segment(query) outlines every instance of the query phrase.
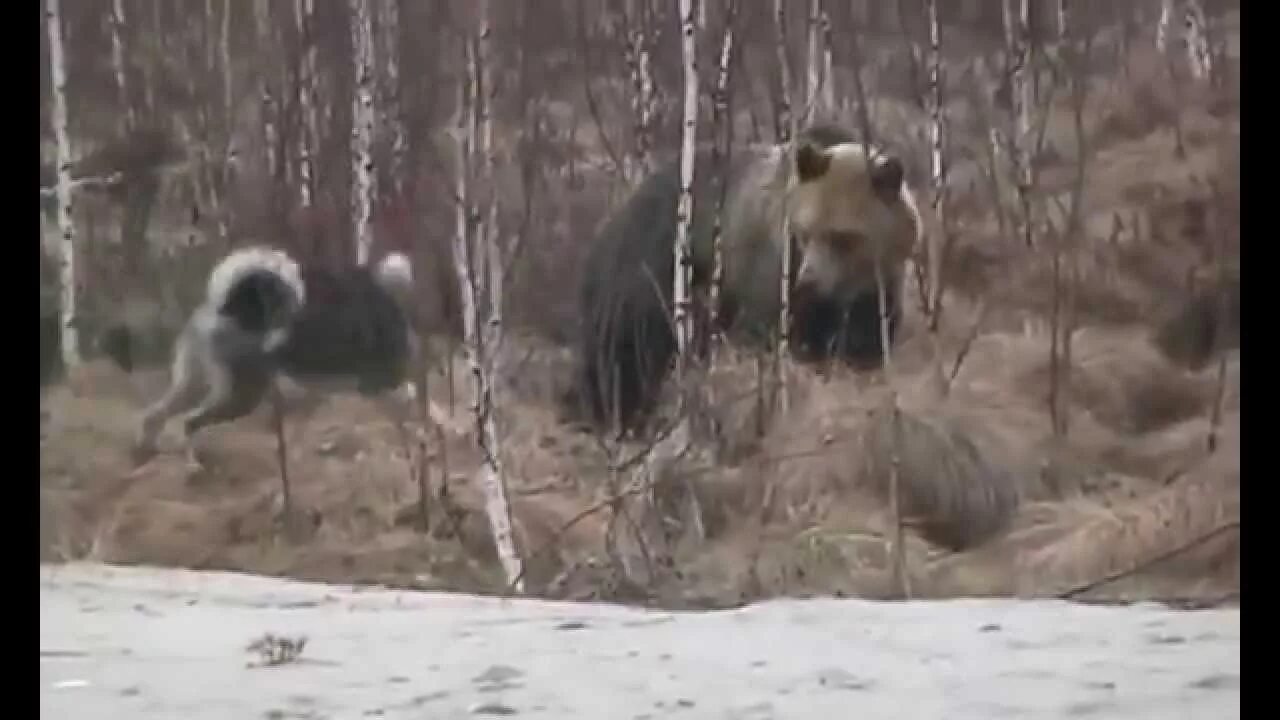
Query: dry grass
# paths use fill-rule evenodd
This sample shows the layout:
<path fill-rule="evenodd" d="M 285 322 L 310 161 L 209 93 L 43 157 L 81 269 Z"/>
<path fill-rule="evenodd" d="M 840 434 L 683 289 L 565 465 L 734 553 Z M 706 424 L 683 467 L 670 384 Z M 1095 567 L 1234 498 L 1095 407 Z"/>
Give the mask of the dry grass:
<path fill-rule="evenodd" d="M 590 192 L 551 191 L 544 204 L 561 208 L 544 229 L 558 242 L 515 273 L 512 320 L 539 332 L 513 333 L 504 347 L 514 373 L 504 387 L 506 446 L 518 545 L 529 562 L 528 585 L 546 595 L 706 606 L 785 594 L 894 595 L 885 544 L 894 531 L 886 500 L 888 470 L 896 454 L 909 524 L 905 552 L 914 595 L 1062 594 L 1085 587 L 1090 597 L 1220 596 L 1239 591 L 1240 366 L 1238 281 L 1224 340 L 1212 341 L 1218 251 L 1239 271 L 1238 89 L 1171 94 L 1161 66 L 1135 48 L 1130 81 L 1098 78 L 1086 119 L 1091 146 L 1082 235 L 1063 260 L 1078 270 L 1070 384 L 1064 389 L 1067 435 L 1055 436 L 1049 420 L 1051 269 L 1046 252 L 1028 252 L 999 235 L 982 191 L 972 191 L 953 254 L 946 314 L 934 346 L 912 297 L 894 362 L 900 414 L 892 424 L 884 376 L 830 368 L 788 367 L 788 411 L 761 410 L 756 358 L 744 349 L 725 349 L 706 380 L 714 431 L 708 442 L 672 463 L 664 483 L 621 504 L 645 533 L 627 530 L 611 558 L 604 540 L 614 518 L 607 457 L 596 439 L 564 423 L 558 402 L 570 372 L 563 313 L 572 306 L 571 262 L 581 248 L 565 239 L 588 236 L 612 189 L 597 165 L 580 167 Z M 41 557 L 222 568 L 321 580 L 493 592 L 504 586 L 472 476 L 479 460 L 466 432 L 429 436 L 430 529 L 420 527 L 412 458 L 395 427 L 360 399 L 336 396 L 289 420 L 295 500 L 309 518 L 302 536 L 287 536 L 276 523 L 275 449 L 265 414 L 210 431 L 210 474 L 190 478 L 176 452 L 135 471 L 126 455 L 135 413 L 161 387 L 162 371 L 128 377 L 95 362 L 46 392 L 42 402 Z M 1070 185 L 1074 152 L 1070 119 L 1059 106 L 1046 133 L 1058 159 L 1046 163 L 1042 179 L 1049 194 L 1062 195 Z M 467 366 L 453 355 L 454 403 L 439 368 L 429 377 L 429 397 L 465 429 Z M 706 540 L 692 541 L 688 519 L 672 511 L 689 485 L 699 498 Z M 1227 352 L 1218 450 L 1206 453 L 1221 352 Z M 933 381 L 935 346 L 952 384 L 944 398 Z M 1177 112 L 1188 155 L 1176 158 L 1170 118 Z M 666 567 L 642 556 L 661 549 Z M 618 457 L 642 449 L 628 442 Z M 185 269 L 198 276 L 201 259 Z"/>

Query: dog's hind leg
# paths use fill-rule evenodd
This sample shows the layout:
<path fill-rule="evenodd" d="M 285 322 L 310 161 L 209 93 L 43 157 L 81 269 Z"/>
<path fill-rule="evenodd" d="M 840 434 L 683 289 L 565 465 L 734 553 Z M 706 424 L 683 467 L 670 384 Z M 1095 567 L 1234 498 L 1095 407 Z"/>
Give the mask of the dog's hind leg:
<path fill-rule="evenodd" d="M 197 467 L 203 465 L 198 460 L 195 453 L 194 435 L 202 428 L 239 419 L 256 409 L 268 392 L 271 377 L 264 367 L 232 366 L 210 358 L 202 365 L 208 381 L 209 391 L 198 407 L 186 416 L 183 423 L 188 462 Z"/>
<path fill-rule="evenodd" d="M 155 453 L 157 437 L 168 420 L 194 405 L 204 382 L 201 364 L 197 361 L 190 337 L 184 334 L 179 339 L 171 369 L 170 386 L 163 396 L 144 410 L 139 425 L 133 450 L 135 460 L 141 462 Z"/>

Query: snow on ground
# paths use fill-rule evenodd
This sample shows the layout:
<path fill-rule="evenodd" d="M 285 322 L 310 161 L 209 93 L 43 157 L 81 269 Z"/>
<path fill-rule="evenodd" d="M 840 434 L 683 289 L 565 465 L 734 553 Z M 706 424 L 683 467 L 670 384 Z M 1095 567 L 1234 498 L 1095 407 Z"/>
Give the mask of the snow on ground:
<path fill-rule="evenodd" d="M 741 610 L 693 613 L 319 585 L 234 574 L 72 564 L 41 566 L 41 718 L 236 719 L 241 718 L 436 718 L 513 717 L 579 719 L 858 719 L 1145 718 L 1163 720 L 1240 718 L 1240 617 L 1238 608 L 1187 612 L 1150 605 L 1108 608 L 1047 601 L 969 600 L 886 604 L 847 599 L 769 601 Z M 265 633 L 308 638 L 298 660 L 269 667 L 245 647 Z"/>

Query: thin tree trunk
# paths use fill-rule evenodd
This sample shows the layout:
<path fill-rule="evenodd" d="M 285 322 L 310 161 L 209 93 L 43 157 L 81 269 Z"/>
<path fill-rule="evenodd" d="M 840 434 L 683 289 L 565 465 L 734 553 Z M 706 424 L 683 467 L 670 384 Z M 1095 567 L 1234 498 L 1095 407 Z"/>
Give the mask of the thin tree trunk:
<path fill-rule="evenodd" d="M 1158 51 L 1163 54 L 1167 51 L 1169 34 L 1173 22 L 1174 10 L 1174 0 L 1162 0 L 1161 5 L 1161 10 L 1157 24 L 1155 41 Z"/>
<path fill-rule="evenodd" d="M 775 116 L 775 135 L 779 144 L 789 143 L 794 136 L 796 131 L 793 113 L 793 101 L 791 87 L 791 69 L 787 44 L 787 17 L 785 0 L 774 0 L 774 11 L 776 38 L 776 55 L 779 65 L 779 74 L 780 82 L 774 106 Z"/>
<path fill-rule="evenodd" d="M 629 182 L 634 183 L 653 170 L 652 159 L 654 116 L 656 105 L 656 91 L 652 76 L 651 57 L 651 28 L 649 20 L 652 14 L 649 0 L 628 0 L 628 27 L 627 56 L 632 76 L 633 92 L 632 107 L 635 120 L 632 156 Z"/>
<path fill-rule="evenodd" d="M 455 238 L 455 269 L 461 286 L 467 354 L 472 374 L 473 410 L 476 421 L 476 437 L 484 460 L 481 482 L 486 501 L 486 510 L 497 551 L 509 586 L 521 594 L 524 588 L 522 562 L 515 546 L 509 501 L 507 497 L 497 403 L 502 365 L 499 358 L 502 335 L 502 292 L 504 263 L 498 248 L 495 205 L 496 201 L 492 188 L 493 159 L 491 141 L 492 135 L 489 102 L 491 29 L 489 0 L 479 0 L 480 25 L 469 65 L 469 92 L 463 91 L 459 118 L 463 128 L 459 172 L 474 176 L 465 169 L 474 166 L 483 152 L 483 199 L 489 206 L 482 216 L 467 197 L 462 217 L 466 218 Z M 486 328 L 482 331 L 480 308 L 480 277 L 487 277 L 489 309 Z M 489 273 L 477 273 L 474 258 L 482 254 Z M 466 181 L 459 190 L 474 189 L 474 184 Z M 472 222 L 484 216 L 486 222 Z M 473 235 L 467 231 L 472 227 L 477 231 Z"/>
<path fill-rule="evenodd" d="M 1199 80 L 1211 77 L 1213 73 L 1213 60 L 1210 48 L 1207 18 L 1199 0 L 1185 0 L 1185 40 L 1191 74 L 1195 79 Z"/>
<path fill-rule="evenodd" d="M 929 78 L 930 88 L 928 105 L 930 113 L 930 168 L 933 211 L 937 220 L 941 242 L 932 244 L 937 252 L 927 252 L 929 292 L 928 306 L 930 332 L 936 333 L 940 323 L 944 265 L 951 243 L 947 201 L 947 168 L 945 162 L 946 125 L 945 120 L 945 81 L 943 75 L 940 41 L 941 36 L 938 15 L 937 0 L 925 0 L 929 32 Z"/>
<path fill-rule="evenodd" d="M 779 295 L 778 341 L 775 350 L 774 367 L 780 406 L 784 409 L 788 406 L 784 364 L 789 352 L 791 317 L 790 302 L 794 245 L 785 213 L 780 230 L 783 241 L 782 266 L 780 274 Z M 794 140 L 796 132 L 791 90 L 791 70 L 787 48 L 786 0 L 774 0 L 774 9 L 776 40 L 776 53 L 779 64 L 780 87 L 775 104 L 775 129 L 778 143 L 789 146 Z"/>
<path fill-rule="evenodd" d="M 112 62 L 117 84 L 118 97 L 123 120 L 123 129 L 127 134 L 135 125 L 135 115 L 129 88 L 124 32 L 126 27 L 126 18 L 124 9 L 123 0 L 113 0 L 111 15 Z"/>
<path fill-rule="evenodd" d="M 220 37 L 221 63 L 224 75 L 223 89 L 224 131 L 229 143 L 233 133 L 234 119 L 234 68 L 232 62 L 230 34 L 231 30 L 232 0 L 223 0 L 223 8 Z"/>
<path fill-rule="evenodd" d="M 50 51 L 53 105 L 53 123 L 56 143 L 58 224 L 61 233 L 60 252 L 60 276 L 61 348 L 64 367 L 69 370 L 80 364 L 80 353 L 77 330 L 77 273 L 75 231 L 73 216 L 73 197 L 71 171 L 72 161 L 69 133 L 66 95 L 67 85 L 66 63 L 59 0 L 46 0 L 46 20 Z"/>
<path fill-rule="evenodd" d="M 315 13 L 314 0 L 294 0 L 295 18 L 303 54 L 297 90 L 301 119 L 298 135 L 299 187 L 300 206 L 305 210 L 313 206 L 315 193 L 313 149 L 318 147 L 318 128 L 316 120 L 315 98 L 316 68 Z"/>
<path fill-rule="evenodd" d="M 693 188 L 699 91 L 697 63 L 695 0 L 679 0 L 682 26 L 682 46 L 684 86 L 680 180 L 681 186 L 677 214 L 677 233 L 674 263 L 674 320 L 682 368 L 686 367 L 694 336 L 691 306 L 692 261 L 691 238 L 694 207 Z"/>
<path fill-rule="evenodd" d="M 718 335 L 722 314 L 722 299 L 724 276 L 724 265 L 722 241 L 723 215 L 727 194 L 734 124 L 730 109 L 730 76 L 734 45 L 734 26 L 737 16 L 738 5 L 737 0 L 726 0 L 725 15 L 725 29 L 720 51 L 713 101 L 713 128 L 717 135 L 712 146 L 712 169 L 717 185 L 716 207 L 713 222 L 713 272 L 710 293 L 710 305 L 711 331 L 714 336 Z M 713 349 L 717 344 L 713 336 Z"/>
<path fill-rule="evenodd" d="M 400 73 L 400 0 L 383 0 L 380 6 L 383 10 L 383 19 L 380 24 L 383 31 L 385 59 L 383 118 L 383 126 L 389 129 L 391 136 L 391 146 L 389 176 L 393 193 L 399 198 L 403 189 L 408 151 L 408 139 L 402 111 L 402 89 Z"/>
<path fill-rule="evenodd" d="M 1022 0 L 1015 10 L 1014 4 L 1017 0 L 1003 0 L 1007 60 L 1006 67 L 1012 128 L 1009 140 L 1009 153 L 1014 172 L 1021 213 L 1019 218 L 1021 239 L 1028 248 L 1033 245 L 1033 222 L 1030 199 L 1032 180 L 1029 146 L 1031 139 L 1031 127 L 1030 116 L 1034 103 L 1030 95 L 1034 90 L 1030 82 L 1030 51 L 1028 26 L 1029 0 Z"/>
<path fill-rule="evenodd" d="M 373 60 L 372 23 L 367 0 L 350 0 L 351 24 L 355 70 L 355 85 L 353 94 L 351 147 L 353 168 L 352 199 L 354 235 L 356 246 L 356 264 L 362 266 L 368 263 L 372 250 L 373 236 L 371 219 L 376 190 L 376 178 L 372 150 L 375 116 L 373 104 Z"/>
<path fill-rule="evenodd" d="M 834 63 L 833 56 L 833 40 L 832 25 L 829 12 L 824 8 L 821 13 L 822 49 L 822 62 L 823 66 L 822 73 L 823 78 L 821 94 L 823 113 L 834 113 L 836 108 L 835 93 L 835 80 L 833 67 Z"/>
<path fill-rule="evenodd" d="M 817 105 L 823 82 L 822 67 L 822 39 L 820 23 L 820 17 L 822 13 L 821 0 L 809 0 L 806 22 L 807 36 L 807 80 L 805 102 L 802 115 L 804 124 L 811 124 L 818 110 Z"/>
<path fill-rule="evenodd" d="M 260 92 L 262 108 L 262 118 L 270 188 L 269 192 L 274 196 L 276 183 L 279 177 L 279 160 L 278 153 L 279 131 L 277 105 L 269 83 L 264 75 L 260 81 Z M 273 43 L 270 22 L 270 7 L 266 0 L 256 0 L 254 9 L 255 31 L 258 47 L 265 57 L 271 57 Z"/>

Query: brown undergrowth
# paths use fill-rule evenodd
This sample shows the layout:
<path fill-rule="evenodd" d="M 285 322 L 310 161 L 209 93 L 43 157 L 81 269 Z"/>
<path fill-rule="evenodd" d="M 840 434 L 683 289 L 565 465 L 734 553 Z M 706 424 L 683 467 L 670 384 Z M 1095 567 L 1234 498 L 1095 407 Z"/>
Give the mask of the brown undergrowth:
<path fill-rule="evenodd" d="M 1239 592 L 1240 443 L 1238 89 L 1170 95 L 1153 63 L 1135 61 L 1130 87 L 1090 106 L 1090 156 L 1081 237 L 1062 257 L 1075 276 L 1071 367 L 1063 391 L 1066 435 L 1055 434 L 1049 415 L 1052 268 L 1047 251 L 1028 251 L 1001 235 L 991 213 L 961 210 L 943 323 L 935 340 L 912 301 L 893 365 L 899 413 L 888 413 L 885 375 L 797 365 L 788 367 L 788 408 L 773 410 L 754 356 L 740 349 L 723 352 L 705 382 L 711 398 L 712 431 L 662 469 L 655 487 L 634 483 L 642 468 L 627 468 L 615 485 L 600 441 L 564 422 L 557 404 L 571 367 L 564 346 L 517 334 L 506 343 L 515 369 L 504 393 L 507 461 L 516 533 L 532 591 L 556 597 L 642 601 L 674 606 L 726 605 L 776 595 L 844 594 L 889 598 L 896 593 L 885 548 L 894 528 L 886 497 L 891 469 L 899 473 L 908 528 L 905 553 L 914 596 L 1019 595 L 1106 598 L 1227 597 Z M 211 431 L 204 442 L 211 472 L 191 477 L 173 445 L 143 468 L 132 467 L 127 452 L 136 412 L 163 387 L 163 370 L 128 376 L 93 362 L 45 392 L 42 403 L 41 554 L 50 562 L 72 558 L 237 570 L 329 581 L 490 592 L 504 590 L 480 498 L 470 482 L 479 458 L 465 433 L 429 433 L 427 466 L 432 474 L 427 527 L 420 518 L 415 449 L 373 406 L 353 397 L 334 396 L 288 420 L 295 501 L 306 516 L 302 535 L 283 533 L 277 523 L 275 449 L 266 412 Z M 1072 177 L 1068 119 L 1047 130 L 1056 151 L 1041 175 L 1048 193 L 1066 193 Z M 465 429 L 466 391 L 463 361 L 454 357 L 453 417 Z M 445 374 L 436 368 L 427 390 L 439 408 L 451 407 Z M 1178 112 L 1186 154 L 1178 158 L 1168 118 Z M 610 497 L 630 482 L 633 489 L 623 500 Z M 937 368 L 949 381 L 945 395 L 937 383 Z M 631 442 L 617 456 L 641 449 Z"/>

